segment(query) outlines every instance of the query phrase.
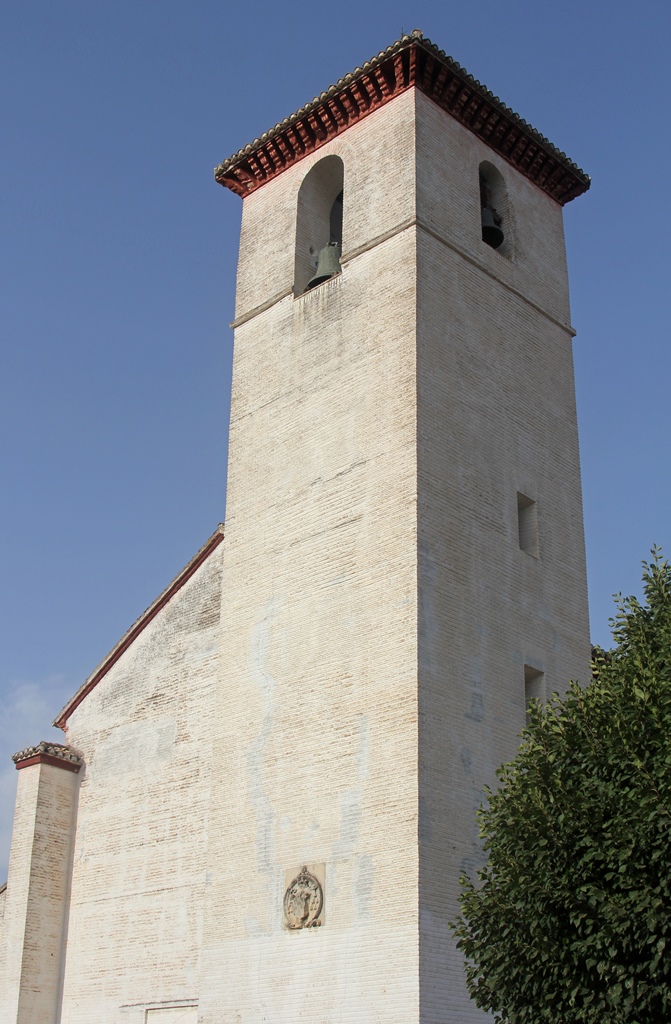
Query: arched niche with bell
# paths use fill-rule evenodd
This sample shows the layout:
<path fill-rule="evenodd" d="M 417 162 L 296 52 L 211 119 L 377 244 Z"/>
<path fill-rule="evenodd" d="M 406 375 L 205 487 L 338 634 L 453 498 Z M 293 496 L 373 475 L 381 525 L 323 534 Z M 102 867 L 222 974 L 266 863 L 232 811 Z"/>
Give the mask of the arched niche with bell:
<path fill-rule="evenodd" d="M 481 226 L 482 240 L 501 255 L 510 259 L 513 254 L 512 218 L 505 180 L 499 170 L 490 161 L 483 161 L 479 167 L 479 185 Z"/>
<path fill-rule="evenodd" d="M 344 166 L 340 156 L 330 155 L 319 160 L 306 175 L 299 190 L 297 205 L 294 294 L 299 295 L 341 272 L 340 257 L 342 252 L 343 232 Z"/>

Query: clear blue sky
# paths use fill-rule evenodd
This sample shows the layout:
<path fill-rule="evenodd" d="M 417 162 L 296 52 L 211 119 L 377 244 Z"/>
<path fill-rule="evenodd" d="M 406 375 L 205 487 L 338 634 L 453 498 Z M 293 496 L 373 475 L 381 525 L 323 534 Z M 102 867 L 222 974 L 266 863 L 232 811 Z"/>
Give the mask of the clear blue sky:
<path fill-rule="evenodd" d="M 212 167 L 407 31 L 417 26 L 593 176 L 592 190 L 566 207 L 582 461 L 592 638 L 608 646 L 613 591 L 637 592 L 641 561 L 655 542 L 671 553 L 669 443 L 671 431 L 669 305 L 669 51 L 671 16 L 669 0 L 643 0 L 636 5 L 596 0 L 452 3 L 339 0 L 338 4 L 234 4 L 209 0 L 5 1 L 1 69 L 4 99 L 1 170 L 3 200 L 1 426 L 2 520 L 0 792 L 0 882 L 4 876 L 16 775 L 8 756 L 20 747 L 52 736 L 51 719 L 97 663 L 223 519 L 234 286 L 241 200 L 213 183 Z"/>

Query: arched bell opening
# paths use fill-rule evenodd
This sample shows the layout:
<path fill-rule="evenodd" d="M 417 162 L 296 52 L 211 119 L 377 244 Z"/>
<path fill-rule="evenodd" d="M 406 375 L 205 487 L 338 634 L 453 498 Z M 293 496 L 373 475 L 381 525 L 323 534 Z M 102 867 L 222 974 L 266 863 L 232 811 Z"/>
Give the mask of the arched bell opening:
<path fill-rule="evenodd" d="M 341 272 L 340 257 L 342 252 L 343 232 L 344 166 L 340 157 L 334 155 L 325 157 L 312 167 L 301 184 L 298 196 L 297 211 L 294 294 L 299 295 Z"/>
<path fill-rule="evenodd" d="M 496 167 L 487 161 L 483 161 L 479 168 L 479 180 L 481 235 L 483 241 L 502 255 L 510 258 L 512 254 L 512 225 L 507 191 L 504 178 Z"/>

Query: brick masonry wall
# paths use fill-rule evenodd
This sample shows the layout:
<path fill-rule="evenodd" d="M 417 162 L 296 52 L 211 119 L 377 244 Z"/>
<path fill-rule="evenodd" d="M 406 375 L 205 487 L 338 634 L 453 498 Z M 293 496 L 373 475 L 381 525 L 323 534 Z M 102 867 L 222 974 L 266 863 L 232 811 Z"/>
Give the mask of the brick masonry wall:
<path fill-rule="evenodd" d="M 204 889 L 212 747 L 217 739 L 212 717 L 219 650 L 218 639 L 222 550 L 220 546 L 147 627 L 70 717 L 68 741 L 84 757 L 79 804 L 61 1024 L 145 1024 L 146 1008 L 197 1002 L 199 950 L 202 938 Z"/>
<path fill-rule="evenodd" d="M 581 494 L 570 331 L 555 321 L 568 325 L 568 291 L 560 207 L 490 152 L 472 135 L 418 95 L 418 362 L 419 622 L 420 976 L 421 1024 L 486 1020 L 467 999 L 460 960 L 452 944 L 448 923 L 457 913 L 458 876 L 464 870 L 472 875 L 482 859 L 474 816 L 485 783 L 493 785 L 496 766 L 513 757 L 525 719 L 524 664 L 544 672 L 547 692 L 564 690 L 570 678 L 589 680 L 589 640 Z M 509 260 L 480 240 L 478 166 L 485 158 L 495 162 L 507 184 L 514 236 L 514 256 Z M 519 549 L 517 492 L 537 501 L 540 558 Z"/>
<path fill-rule="evenodd" d="M 288 296 L 236 329 L 228 486 L 220 704 L 221 754 L 213 786 L 210 910 L 203 960 L 201 1024 L 297 1020 L 407 1022 L 418 1018 L 417 851 L 415 276 L 415 232 L 406 226 L 414 211 L 413 97 L 406 95 L 319 151 L 317 159 L 336 152 L 344 161 L 343 274 L 300 298 Z M 306 159 L 245 200 L 238 284 L 238 318 L 293 283 L 293 221 L 298 187 L 314 161 Z M 323 927 L 289 932 L 284 926 L 282 905 L 286 872 L 303 864 L 325 864 L 325 915 Z"/>
<path fill-rule="evenodd" d="M 3 984 L 0 994 L 0 1019 L 8 1024 L 51 1024 L 56 1019 L 61 977 L 63 940 L 65 927 L 72 837 L 78 782 L 77 774 L 49 764 L 35 764 L 21 769 L 18 780 L 15 816 L 5 901 L 6 913 L 2 953 L 5 960 Z"/>

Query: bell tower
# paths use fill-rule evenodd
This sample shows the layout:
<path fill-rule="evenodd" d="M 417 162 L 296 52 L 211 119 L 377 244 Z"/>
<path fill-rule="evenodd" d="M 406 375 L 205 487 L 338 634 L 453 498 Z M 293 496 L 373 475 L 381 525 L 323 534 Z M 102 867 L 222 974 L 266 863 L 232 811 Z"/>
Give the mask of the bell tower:
<path fill-rule="evenodd" d="M 458 875 L 482 862 L 474 812 L 498 765 L 514 755 L 529 701 L 589 676 L 589 649 L 582 511 L 562 205 L 590 187 L 585 173 L 418 32 L 404 37 L 216 168 L 217 180 L 244 198 L 237 287 L 219 686 L 209 832 L 208 894 L 201 964 L 199 1024 L 334 1022 L 452 1024 L 486 1019 L 470 1004 L 448 924 L 457 912 Z"/>

